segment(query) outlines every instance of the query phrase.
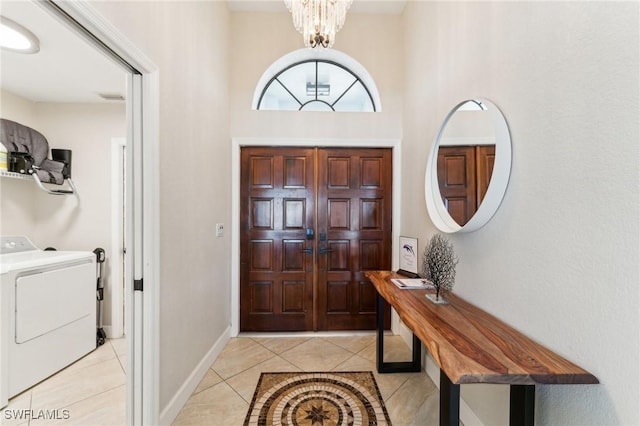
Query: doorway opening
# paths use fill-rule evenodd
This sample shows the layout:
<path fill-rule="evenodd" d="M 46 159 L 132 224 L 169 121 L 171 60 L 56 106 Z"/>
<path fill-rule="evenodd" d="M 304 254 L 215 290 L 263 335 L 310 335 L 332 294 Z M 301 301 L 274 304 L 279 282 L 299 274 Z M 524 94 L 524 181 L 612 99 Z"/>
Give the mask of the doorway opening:
<path fill-rule="evenodd" d="M 44 1 L 36 3 L 45 9 L 72 31 L 75 37 L 89 42 L 94 51 L 115 61 L 126 74 L 126 178 L 125 183 L 126 215 L 125 219 L 127 249 L 124 273 L 126 308 L 125 315 L 127 355 L 126 370 L 126 424 L 156 424 L 160 422 L 158 381 L 159 377 L 159 251 L 157 238 L 159 225 L 158 202 L 158 161 L 159 79 L 157 67 L 107 20 L 86 2 L 58 2 Z M 144 278 L 144 295 L 141 289 Z"/>

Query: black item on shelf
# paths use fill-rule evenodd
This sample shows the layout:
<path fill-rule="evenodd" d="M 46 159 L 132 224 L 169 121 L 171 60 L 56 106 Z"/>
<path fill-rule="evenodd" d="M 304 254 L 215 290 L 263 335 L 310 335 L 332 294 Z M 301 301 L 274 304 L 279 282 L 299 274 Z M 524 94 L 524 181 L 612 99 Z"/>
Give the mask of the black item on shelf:
<path fill-rule="evenodd" d="M 33 174 L 34 158 L 27 152 L 20 152 L 10 151 L 8 154 L 8 171 L 23 174 Z"/>
<path fill-rule="evenodd" d="M 63 166 L 62 172 L 64 179 L 71 178 L 72 156 L 72 151 L 67 149 L 51 149 L 52 159 L 59 162 L 64 163 L 64 168 Z"/>

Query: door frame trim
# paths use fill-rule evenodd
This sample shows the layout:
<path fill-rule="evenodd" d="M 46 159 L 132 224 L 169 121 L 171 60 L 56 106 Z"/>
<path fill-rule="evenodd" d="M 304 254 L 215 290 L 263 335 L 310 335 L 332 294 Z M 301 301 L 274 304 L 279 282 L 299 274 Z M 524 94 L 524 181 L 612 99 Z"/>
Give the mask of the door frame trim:
<path fill-rule="evenodd" d="M 126 184 L 124 167 L 126 167 L 126 137 L 113 137 L 111 141 L 111 174 L 112 178 L 111 187 L 111 247 L 109 251 L 111 255 L 111 281 L 112 285 L 111 292 L 111 327 L 104 326 L 108 338 L 121 338 L 125 333 L 125 289 L 121 285 L 125 280 L 125 268 L 126 260 L 124 255 L 125 243 L 125 236 L 124 236 L 126 217 L 123 213 L 125 209 L 125 204 L 126 191 L 122 184 Z"/>
<path fill-rule="evenodd" d="M 240 167 L 240 152 L 242 147 L 270 146 L 277 147 L 302 147 L 391 148 L 393 169 L 392 178 L 392 253 L 397 253 L 397 248 L 399 236 L 401 207 L 400 199 L 401 189 L 401 178 L 400 169 L 402 157 L 401 146 L 401 139 L 356 139 L 350 138 L 340 139 L 284 138 L 280 139 L 272 138 L 232 138 L 231 162 L 232 166 L 232 212 L 231 235 L 231 294 L 230 306 L 231 320 L 231 337 L 238 336 L 240 329 Z M 392 256 L 393 269 L 397 268 L 397 256 Z"/>

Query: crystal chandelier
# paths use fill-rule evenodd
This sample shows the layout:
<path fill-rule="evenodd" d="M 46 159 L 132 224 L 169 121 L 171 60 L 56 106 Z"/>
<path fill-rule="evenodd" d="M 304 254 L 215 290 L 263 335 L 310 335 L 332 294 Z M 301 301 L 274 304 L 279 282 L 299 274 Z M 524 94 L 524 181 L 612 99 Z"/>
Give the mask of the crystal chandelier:
<path fill-rule="evenodd" d="M 302 33 L 306 47 L 314 48 L 318 46 L 328 48 L 333 46 L 335 39 L 335 34 L 343 27 L 346 17 L 347 11 L 351 5 L 353 0 L 284 0 L 287 7 L 292 14 L 295 28 Z"/>

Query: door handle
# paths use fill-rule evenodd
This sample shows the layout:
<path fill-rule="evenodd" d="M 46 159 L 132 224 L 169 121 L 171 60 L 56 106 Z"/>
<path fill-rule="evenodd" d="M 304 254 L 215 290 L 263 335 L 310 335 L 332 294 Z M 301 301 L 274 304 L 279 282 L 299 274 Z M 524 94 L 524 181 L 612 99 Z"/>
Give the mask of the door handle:
<path fill-rule="evenodd" d="M 326 247 L 322 247 L 320 248 L 319 249 L 319 254 L 326 254 L 330 252 L 333 252 L 333 249 L 327 249 Z"/>
<path fill-rule="evenodd" d="M 300 251 L 303 253 L 309 254 L 313 254 L 313 248 L 311 247 L 303 249 Z"/>

